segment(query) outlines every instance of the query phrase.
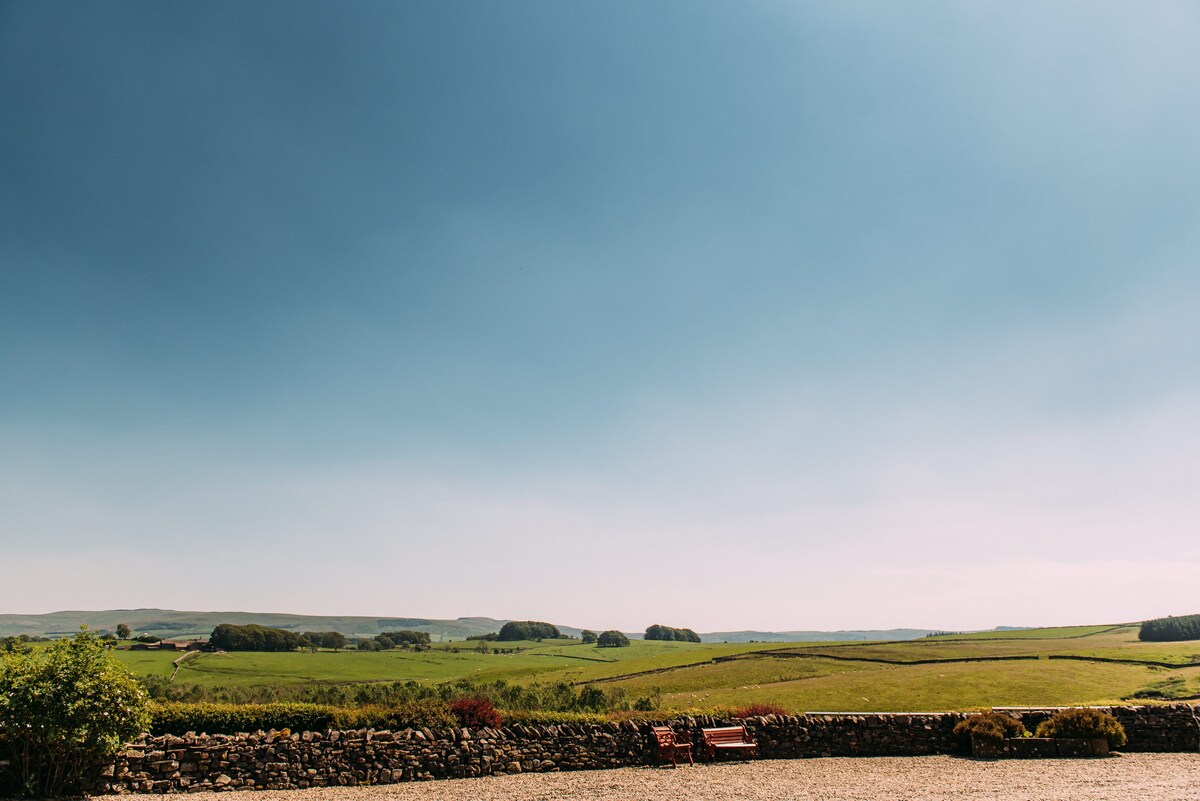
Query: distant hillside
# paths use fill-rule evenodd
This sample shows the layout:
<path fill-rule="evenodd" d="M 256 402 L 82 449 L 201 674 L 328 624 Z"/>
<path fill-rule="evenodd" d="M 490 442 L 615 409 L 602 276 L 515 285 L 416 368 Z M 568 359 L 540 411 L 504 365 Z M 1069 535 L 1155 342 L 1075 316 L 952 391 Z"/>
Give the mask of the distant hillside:
<path fill-rule="evenodd" d="M 702 642 L 729 642 L 734 643 L 757 642 L 797 642 L 820 641 L 879 641 L 910 640 L 925 637 L 935 631 L 927 629 L 893 629 L 889 630 L 798 631 L 771 632 L 757 631 L 737 631 L 704 633 L 700 634 Z"/>
<path fill-rule="evenodd" d="M 453 620 L 404 617 L 332 616 L 300 615 L 283 613 L 182 611 L 159 609 L 131 609 L 94 611 L 64 611 L 38 615 L 0 614 L 0 636 L 24 634 L 50 636 L 70 635 L 86 624 L 92 629 L 112 631 L 123 622 L 134 632 L 169 638 L 207 637 L 220 622 L 244 625 L 252 623 L 294 631 L 338 631 L 348 636 L 374 636 L 384 631 L 404 629 L 429 633 L 434 641 L 459 640 L 469 636 L 497 632 L 507 620 L 484 617 L 461 617 Z M 897 640 L 917 639 L 933 632 L 927 629 L 893 629 L 887 630 L 819 631 L 789 631 L 777 632 L 748 630 L 700 633 L 702 641 L 720 643 Z M 556 624 L 565 635 L 579 636 L 582 628 Z M 631 638 L 640 639 L 643 632 L 626 632 Z"/>
<path fill-rule="evenodd" d="M 474 617 L 445 620 L 403 617 L 319 616 L 279 613 L 182 611 L 158 609 L 64 611 L 38 615 L 0 615 L 0 636 L 23 634 L 57 636 L 75 633 L 82 624 L 97 630 L 114 630 L 118 624 L 125 623 L 135 632 L 170 638 L 207 637 L 216 625 L 223 623 L 243 625 L 252 623 L 294 631 L 338 631 L 348 635 L 373 636 L 385 631 L 403 629 L 428 632 L 435 642 L 444 639 L 460 639 L 473 635 L 498 631 L 506 621 L 482 617 Z"/>

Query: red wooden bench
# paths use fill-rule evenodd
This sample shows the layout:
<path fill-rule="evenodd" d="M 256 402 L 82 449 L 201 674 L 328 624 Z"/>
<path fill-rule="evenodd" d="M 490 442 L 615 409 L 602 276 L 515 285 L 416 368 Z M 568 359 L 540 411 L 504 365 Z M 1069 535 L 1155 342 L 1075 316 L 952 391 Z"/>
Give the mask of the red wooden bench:
<path fill-rule="evenodd" d="M 691 741 L 684 735 L 678 735 L 668 726 L 652 726 L 651 730 L 656 740 L 658 764 L 662 764 L 668 755 L 673 765 L 677 767 L 677 754 L 682 753 L 686 755 L 690 764 L 694 765 L 691 750 Z"/>
<path fill-rule="evenodd" d="M 757 745 L 744 726 L 732 726 L 730 727 L 706 728 L 701 729 L 707 756 L 711 760 L 715 760 L 717 753 L 722 752 L 743 754 L 748 758 L 757 757 Z"/>

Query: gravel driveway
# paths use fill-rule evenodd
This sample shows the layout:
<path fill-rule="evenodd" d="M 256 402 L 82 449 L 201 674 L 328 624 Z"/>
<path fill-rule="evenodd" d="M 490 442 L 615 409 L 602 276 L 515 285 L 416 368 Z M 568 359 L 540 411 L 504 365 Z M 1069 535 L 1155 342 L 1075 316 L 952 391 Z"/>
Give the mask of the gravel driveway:
<path fill-rule="evenodd" d="M 1025 801 L 1200 801 L 1200 754 L 1121 754 L 1107 759 L 978 761 L 944 756 L 770 760 L 666 769 L 646 768 L 515 775 L 349 788 L 344 787 L 285 791 L 248 791 L 188 794 L 189 801 L 525 801 L 635 801 L 784 801 Z"/>

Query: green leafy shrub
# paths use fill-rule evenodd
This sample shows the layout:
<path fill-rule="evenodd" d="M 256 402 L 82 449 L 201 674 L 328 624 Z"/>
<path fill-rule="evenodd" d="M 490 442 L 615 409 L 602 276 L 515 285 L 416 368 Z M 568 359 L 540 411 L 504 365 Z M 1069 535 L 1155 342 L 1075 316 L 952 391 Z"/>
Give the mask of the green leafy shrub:
<path fill-rule="evenodd" d="M 733 716 L 742 719 L 754 717 L 761 717 L 769 715 L 784 716 L 790 714 L 786 709 L 778 705 L 762 703 L 754 703 L 734 710 Z"/>
<path fill-rule="evenodd" d="M 147 696 L 128 671 L 115 660 L 95 635 L 85 629 L 72 638 L 59 640 L 47 648 L 18 650 L 0 656 L 0 752 L 8 751 L 8 768 L 0 768 L 0 788 L 15 794 L 53 796 L 77 789 L 78 783 L 88 772 L 101 766 L 125 743 L 144 732 L 149 719 Z"/>
<path fill-rule="evenodd" d="M 1126 744 L 1127 738 L 1123 726 L 1110 714 L 1100 710 L 1084 708 L 1072 708 L 1058 712 L 1037 727 L 1036 737 L 1048 737 L 1090 739 L 1107 739 L 1110 748 L 1118 748 Z"/>
<path fill-rule="evenodd" d="M 456 700 L 450 706 L 450 710 L 461 725 L 468 728 L 487 728 L 498 729 L 502 723 L 502 718 L 490 701 L 481 697 L 469 697 Z"/>
<path fill-rule="evenodd" d="M 967 717 L 956 725 L 953 732 L 959 739 L 960 746 L 969 751 L 972 737 L 998 744 L 1006 738 L 1023 737 L 1028 735 L 1028 731 L 1020 720 L 1010 715 L 992 711 L 987 711 Z"/>

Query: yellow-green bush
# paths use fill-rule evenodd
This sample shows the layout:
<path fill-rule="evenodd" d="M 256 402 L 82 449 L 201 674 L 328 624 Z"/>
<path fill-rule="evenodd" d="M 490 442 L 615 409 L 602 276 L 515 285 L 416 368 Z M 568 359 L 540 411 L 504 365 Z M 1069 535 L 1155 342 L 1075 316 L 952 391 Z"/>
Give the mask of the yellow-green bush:
<path fill-rule="evenodd" d="M 1073 708 L 1060 711 L 1039 725 L 1036 732 L 1036 737 L 1091 739 L 1107 739 L 1110 748 L 1118 748 L 1126 744 L 1127 738 L 1122 725 L 1110 714 L 1101 710 L 1085 708 Z"/>
<path fill-rule="evenodd" d="M 964 749 L 969 750 L 972 738 L 1000 744 L 1005 738 L 1028 736 L 1028 731 L 1021 721 L 1010 715 L 992 711 L 987 711 L 967 717 L 956 725 L 953 731 Z"/>

